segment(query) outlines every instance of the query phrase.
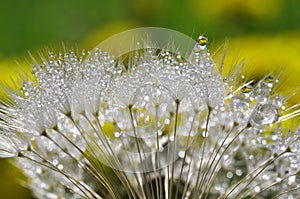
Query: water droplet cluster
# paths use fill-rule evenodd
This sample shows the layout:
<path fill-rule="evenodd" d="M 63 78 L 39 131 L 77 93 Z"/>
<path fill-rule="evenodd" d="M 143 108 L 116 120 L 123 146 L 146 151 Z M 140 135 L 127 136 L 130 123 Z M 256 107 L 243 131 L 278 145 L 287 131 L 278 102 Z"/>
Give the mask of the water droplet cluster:
<path fill-rule="evenodd" d="M 188 59 L 183 58 L 180 54 L 169 49 L 157 49 L 146 43 L 143 48 L 115 57 L 99 49 L 79 55 L 72 51 L 56 54 L 51 52 L 48 59 L 33 68 L 34 80 L 24 80 L 21 90 L 11 94 L 12 101 L 2 103 L 0 110 L 0 157 L 16 157 L 16 163 L 29 178 L 28 186 L 38 198 L 268 198 L 272 197 L 285 198 L 292 198 L 300 195 L 300 131 L 293 128 L 286 129 L 285 121 L 296 115 L 298 111 L 287 107 L 284 98 L 275 92 L 278 81 L 275 77 L 269 75 L 261 80 L 245 82 L 245 78 L 237 75 L 222 78 L 221 73 L 212 59 L 207 47 L 208 39 L 200 35 Z"/>

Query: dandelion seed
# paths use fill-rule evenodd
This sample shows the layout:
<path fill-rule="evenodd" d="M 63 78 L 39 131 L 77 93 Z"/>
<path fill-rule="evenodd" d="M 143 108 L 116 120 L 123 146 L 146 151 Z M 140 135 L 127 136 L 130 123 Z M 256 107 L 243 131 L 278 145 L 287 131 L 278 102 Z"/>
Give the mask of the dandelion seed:
<path fill-rule="evenodd" d="M 0 157 L 15 157 L 17 166 L 22 169 L 28 178 L 27 185 L 37 198 L 154 198 L 160 199 L 195 198 L 294 198 L 300 195 L 300 130 L 282 128 L 285 121 L 298 115 L 300 111 L 288 107 L 283 97 L 276 93 L 276 87 L 279 83 L 276 77 L 270 75 L 257 82 L 251 81 L 245 83 L 245 76 L 235 73 L 222 78 L 221 73 L 209 53 L 207 37 L 200 36 L 195 42 L 183 35 L 171 30 L 156 28 L 144 28 L 125 32 L 133 37 L 129 49 L 122 34 L 105 42 L 109 50 L 105 49 L 103 43 L 93 51 L 79 55 L 72 51 L 56 54 L 51 52 L 48 60 L 44 60 L 42 65 L 36 65 L 33 69 L 34 80 L 24 80 L 21 90 L 10 93 L 11 99 L 2 101 L 0 108 Z M 120 52 L 108 45 L 119 39 L 125 42 L 118 46 Z M 147 32 L 140 38 L 136 33 Z M 153 39 L 158 35 L 161 40 Z"/>

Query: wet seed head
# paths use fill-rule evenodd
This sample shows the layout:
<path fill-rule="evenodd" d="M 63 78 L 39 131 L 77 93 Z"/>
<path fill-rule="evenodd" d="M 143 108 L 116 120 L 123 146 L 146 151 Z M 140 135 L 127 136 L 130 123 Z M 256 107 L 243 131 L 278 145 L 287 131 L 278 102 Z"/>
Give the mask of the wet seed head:
<path fill-rule="evenodd" d="M 268 76 L 257 82 L 245 82 L 237 76 L 221 77 L 221 72 L 209 53 L 207 37 L 199 36 L 193 45 L 188 56 L 182 55 L 171 48 L 159 48 L 148 43 L 138 43 L 139 48 L 117 57 L 98 48 L 90 52 L 79 55 L 72 51 L 56 54 L 50 52 L 49 59 L 33 68 L 34 81 L 25 80 L 20 92 L 12 94 L 10 103 L 2 103 L 0 110 L 0 157 L 15 157 L 17 166 L 22 169 L 28 178 L 27 185 L 38 198 L 200 198 L 292 198 L 300 195 L 299 178 L 300 159 L 299 130 L 282 128 L 287 120 L 296 116 L 300 111 L 287 108 L 286 102 L 276 91 L 276 86 L 279 82 L 272 76 Z M 229 84 L 223 80 L 233 79 L 236 84 Z"/>

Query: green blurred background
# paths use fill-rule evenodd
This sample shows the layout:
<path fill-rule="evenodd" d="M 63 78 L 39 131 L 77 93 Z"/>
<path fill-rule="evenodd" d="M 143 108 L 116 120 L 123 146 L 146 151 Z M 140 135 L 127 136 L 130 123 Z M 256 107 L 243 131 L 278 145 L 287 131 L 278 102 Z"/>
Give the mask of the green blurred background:
<path fill-rule="evenodd" d="M 239 60 L 244 59 L 249 72 L 258 76 L 262 76 L 272 70 L 277 70 L 283 68 L 286 75 L 284 81 L 283 91 L 300 85 L 299 75 L 300 71 L 300 1 L 296 0 L 178 0 L 56 0 L 49 1 L 43 0 L 0 0 L 0 77 L 2 83 L 10 84 L 16 76 L 16 72 L 20 66 L 29 69 L 30 65 L 28 51 L 35 55 L 40 50 L 44 50 L 48 47 L 60 50 L 64 46 L 74 46 L 80 49 L 93 49 L 99 42 L 113 34 L 125 30 L 136 27 L 151 26 L 169 28 L 179 31 L 194 38 L 200 33 L 209 37 L 212 49 L 218 49 L 227 38 L 229 42 L 226 60 L 227 65 L 233 64 Z M 19 199 L 31 198 L 30 192 L 17 183 L 21 174 L 5 160 L 0 160 L 0 198 Z"/>

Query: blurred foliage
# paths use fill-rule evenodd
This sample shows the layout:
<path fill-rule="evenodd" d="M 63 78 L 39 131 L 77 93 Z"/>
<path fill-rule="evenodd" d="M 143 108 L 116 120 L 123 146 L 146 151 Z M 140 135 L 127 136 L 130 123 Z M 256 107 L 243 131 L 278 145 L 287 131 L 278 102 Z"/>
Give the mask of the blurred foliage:
<path fill-rule="evenodd" d="M 111 35 L 130 28 L 148 26 L 155 26 L 173 29 L 184 33 L 194 38 L 200 33 L 208 36 L 215 50 L 223 44 L 227 37 L 229 42 L 226 60 L 227 65 L 233 64 L 244 58 L 249 69 L 247 73 L 262 76 L 272 70 L 279 71 L 283 69 L 286 75 L 283 91 L 299 85 L 300 81 L 298 77 L 300 70 L 300 23 L 300 1 L 292 0 L 254 0 L 248 1 L 240 0 L 126 0 L 107 1 L 103 0 L 54 0 L 50 1 L 44 0 L 0 0 L 0 77 L 1 82 L 11 84 L 11 78 L 16 77 L 19 65 L 27 70 L 31 62 L 26 51 L 35 52 L 46 46 L 60 49 L 64 46 L 75 46 L 79 48 L 91 49 L 103 40 Z M 5 160 L 0 160 L 0 174 L 1 178 L 0 187 L 1 198 L 21 199 L 30 198 L 28 192 L 18 184 L 16 180 L 19 175 L 13 167 L 7 164 Z M 18 64 L 14 61 L 23 62 Z"/>
<path fill-rule="evenodd" d="M 228 48 L 226 49 L 225 64 L 224 68 L 228 70 L 233 65 L 235 65 L 239 62 L 243 62 L 245 66 L 243 73 L 246 77 L 253 78 L 257 77 L 261 78 L 271 73 L 278 74 L 281 82 L 278 91 L 285 94 L 299 92 L 300 86 L 299 76 L 300 68 L 300 32 L 288 33 L 284 32 L 284 33 L 273 35 L 254 34 L 245 36 L 236 37 L 229 41 Z M 299 103 L 299 99 L 300 95 L 299 94 L 288 99 L 288 102 L 292 104 Z"/>
<path fill-rule="evenodd" d="M 23 187 L 21 185 L 21 181 L 20 179 L 22 175 L 20 171 L 13 167 L 8 163 L 8 160 L 1 160 L 0 163 L 1 178 L 0 191 L 1 198 L 14 199 L 20 199 L 31 198 L 31 196 L 30 192 Z"/>

